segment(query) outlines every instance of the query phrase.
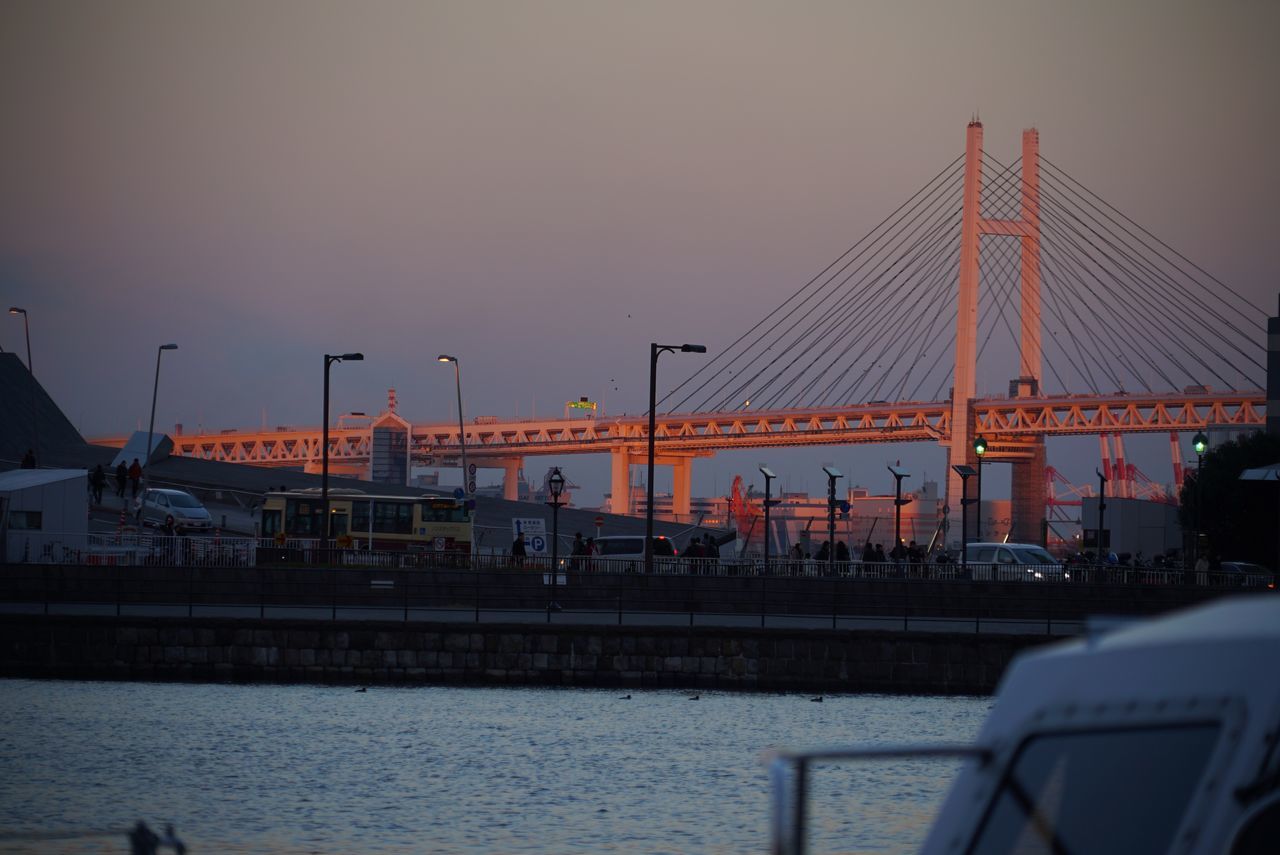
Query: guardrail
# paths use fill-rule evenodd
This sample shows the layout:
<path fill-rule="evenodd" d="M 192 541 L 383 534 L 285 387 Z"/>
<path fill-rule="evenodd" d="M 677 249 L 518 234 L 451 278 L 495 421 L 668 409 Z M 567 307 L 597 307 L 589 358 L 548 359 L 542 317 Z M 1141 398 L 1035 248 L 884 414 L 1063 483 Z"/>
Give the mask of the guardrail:
<path fill-rule="evenodd" d="M 501 554 L 471 554 L 433 550 L 375 551 L 345 548 L 313 538 L 271 539 L 204 535 L 168 536 L 147 530 L 98 534 L 8 531 L 3 550 L 9 564 L 41 564 L 118 566 L 339 568 L 390 569 L 467 569 L 481 571 L 551 571 L 552 561 L 548 556 L 513 557 Z M 1154 586 L 1185 585 L 1218 588 L 1276 588 L 1276 575 L 1146 568 L 1117 565 L 1017 565 L 902 562 L 829 561 L 745 558 L 657 557 L 653 559 L 654 576 L 771 577 L 823 579 L 908 579 L 946 581 L 1109 584 Z M 558 558 L 557 571 L 595 575 L 631 575 L 644 573 L 642 559 L 569 555 Z"/>

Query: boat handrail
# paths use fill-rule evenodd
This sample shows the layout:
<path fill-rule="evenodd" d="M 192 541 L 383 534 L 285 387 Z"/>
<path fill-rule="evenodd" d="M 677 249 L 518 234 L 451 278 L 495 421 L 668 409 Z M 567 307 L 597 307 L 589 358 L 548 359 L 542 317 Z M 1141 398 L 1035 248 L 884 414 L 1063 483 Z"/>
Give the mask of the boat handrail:
<path fill-rule="evenodd" d="M 937 745 L 919 745 L 879 746 L 855 748 L 831 748 L 794 751 L 780 749 L 766 752 L 762 760 L 768 765 L 771 785 L 771 851 L 776 855 L 804 855 L 806 843 L 807 782 L 809 767 L 813 762 L 946 757 L 975 758 L 983 766 L 995 756 L 993 749 L 976 745 L 941 744 Z"/>

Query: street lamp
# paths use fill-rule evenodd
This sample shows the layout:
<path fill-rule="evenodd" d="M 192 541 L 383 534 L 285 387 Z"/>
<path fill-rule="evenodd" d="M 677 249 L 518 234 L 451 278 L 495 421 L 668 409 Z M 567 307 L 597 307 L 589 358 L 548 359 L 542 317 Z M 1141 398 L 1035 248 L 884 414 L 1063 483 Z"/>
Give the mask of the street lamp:
<path fill-rule="evenodd" d="M 555 598 L 558 568 L 558 509 L 566 503 L 559 501 L 565 485 L 565 479 L 559 467 L 555 467 L 548 480 L 552 500 L 546 503 L 553 511 L 552 551 L 551 574 L 551 596 L 547 610 L 547 621 L 550 622 L 550 615 L 552 610 L 559 610 L 560 607 Z"/>
<path fill-rule="evenodd" d="M 36 408 L 36 384 L 32 364 L 29 330 L 29 320 L 27 311 L 19 307 L 10 307 L 8 311 L 10 315 L 16 316 L 21 315 L 23 319 L 27 353 L 27 365 L 29 373 L 29 381 L 32 428 L 32 446 L 33 454 L 38 462 L 40 456 L 38 430 L 38 420 Z"/>
<path fill-rule="evenodd" d="M 1198 561 L 1199 555 L 1202 514 L 1202 506 L 1203 490 L 1201 477 L 1203 457 L 1208 448 L 1208 437 L 1202 432 L 1197 432 L 1193 438 L 1193 448 L 1197 456 L 1196 485 L 1195 533 L 1193 556 L 1193 561 Z"/>
<path fill-rule="evenodd" d="M 962 478 L 962 496 L 961 500 L 962 514 L 962 542 L 961 546 L 962 570 L 962 576 L 967 576 L 967 550 L 968 536 L 967 525 L 968 507 L 974 500 L 969 499 L 967 484 L 969 478 L 976 474 L 976 470 L 972 467 L 967 465 L 952 465 L 953 470 Z"/>
<path fill-rule="evenodd" d="M 154 420 L 158 388 L 158 380 L 161 356 L 164 351 L 178 349 L 178 345 L 172 343 L 158 346 L 155 375 L 153 387 L 153 395 L 147 440 L 147 450 L 143 462 L 143 469 L 145 474 L 149 470 L 150 456 L 152 449 L 152 442 L 154 426 Z"/>
<path fill-rule="evenodd" d="M 839 471 L 829 466 L 824 466 L 823 470 L 828 478 L 828 552 L 829 574 L 834 575 L 835 571 L 835 534 L 836 480 L 843 477 Z"/>
<path fill-rule="evenodd" d="M 895 479 L 895 538 L 894 553 L 900 559 L 902 555 L 900 530 L 901 526 L 901 510 L 902 506 L 911 502 L 910 498 L 904 500 L 901 495 L 901 486 L 903 478 L 909 477 L 909 473 L 899 466 L 887 466 L 888 470 L 892 473 Z"/>
<path fill-rule="evenodd" d="M 457 357 L 443 354 L 438 356 L 437 361 L 441 363 L 452 363 L 455 368 L 455 381 L 457 393 L 459 428 L 459 441 L 461 452 L 462 478 L 462 487 L 464 496 L 469 495 L 471 491 L 469 487 L 471 477 L 467 464 L 465 442 L 465 434 L 463 410 L 460 381 L 460 364 Z"/>
<path fill-rule="evenodd" d="M 982 490 L 982 469 L 983 459 L 988 449 L 987 439 L 979 435 L 974 441 L 973 446 L 977 459 L 976 502 L 976 541 L 982 542 L 981 496 Z"/>
<path fill-rule="evenodd" d="M 770 509 L 776 502 L 771 495 L 771 481 L 778 476 L 766 466 L 760 466 L 759 470 L 765 479 L 764 518 L 765 523 L 764 540 L 764 573 L 768 576 L 770 561 Z"/>
<path fill-rule="evenodd" d="M 364 357 L 362 353 L 346 353 L 335 355 L 324 354 L 324 376 L 323 399 L 324 414 L 322 426 L 322 502 L 323 535 L 326 549 L 332 536 L 328 490 L 329 426 L 329 411 L 330 367 L 333 362 L 354 361 L 363 361 Z"/>
<path fill-rule="evenodd" d="M 647 455 L 647 487 L 646 532 L 644 547 L 644 572 L 650 575 L 653 571 L 653 556 L 654 486 L 656 402 L 656 371 L 659 354 L 665 352 L 706 353 L 706 346 L 692 344 L 674 345 L 663 345 L 651 343 L 650 358 L 649 409 Z"/>

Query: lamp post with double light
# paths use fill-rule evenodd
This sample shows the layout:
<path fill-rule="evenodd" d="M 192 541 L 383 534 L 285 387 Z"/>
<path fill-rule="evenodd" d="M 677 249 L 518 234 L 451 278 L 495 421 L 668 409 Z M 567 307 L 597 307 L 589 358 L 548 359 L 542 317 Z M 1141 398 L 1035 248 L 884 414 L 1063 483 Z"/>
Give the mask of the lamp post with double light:
<path fill-rule="evenodd" d="M 901 514 L 902 506 L 911 502 L 910 498 L 903 500 L 901 492 L 902 480 L 910 475 L 907 471 L 899 466 L 892 465 L 887 467 L 895 479 L 895 528 L 894 551 L 895 558 L 900 560 L 904 557 L 900 532 L 901 528 Z"/>
<path fill-rule="evenodd" d="M 322 429 L 322 483 L 321 487 L 322 499 L 322 534 L 325 550 L 329 548 L 329 541 L 332 537 L 332 526 L 329 502 L 328 477 L 329 447 L 329 409 L 330 387 L 330 367 L 333 362 L 364 361 L 364 354 L 357 352 L 333 355 L 324 354 L 323 416 Z"/>
<path fill-rule="evenodd" d="M 828 479 L 828 574 L 834 576 L 835 572 L 835 513 L 837 504 L 836 497 L 836 481 L 844 476 L 832 466 L 822 466 L 823 470 Z"/>
<path fill-rule="evenodd" d="M 765 479 L 764 518 L 764 574 L 768 576 L 770 567 L 770 539 L 771 534 L 770 521 L 770 509 L 777 502 L 771 498 L 771 481 L 777 477 L 767 466 L 760 466 L 759 470 Z"/>
<path fill-rule="evenodd" d="M 560 610 L 560 606 L 556 600 L 556 593 L 557 577 L 559 569 L 558 560 L 558 509 L 565 504 L 561 499 L 565 483 L 565 479 L 559 467 L 555 467 L 548 480 L 548 485 L 552 500 L 546 503 L 553 510 L 552 543 L 552 552 L 550 573 L 551 579 L 551 594 L 547 609 L 547 621 L 550 622 L 550 612 Z"/>
<path fill-rule="evenodd" d="M 464 496 L 470 495 L 471 491 L 469 487 L 471 476 L 467 464 L 465 440 L 465 432 L 460 379 L 460 364 L 457 357 L 441 353 L 436 360 L 441 363 L 452 363 L 455 369 L 455 381 L 457 397 L 459 428 L 459 442 L 461 454 L 462 478 L 462 487 Z"/>
<path fill-rule="evenodd" d="M 647 481 L 646 532 L 644 544 L 644 570 L 647 575 L 653 573 L 654 477 L 655 453 L 656 405 L 656 369 L 659 355 L 664 352 L 706 353 L 706 346 L 693 344 L 667 345 L 651 343 L 650 358 L 648 432 L 647 455 Z"/>
<path fill-rule="evenodd" d="M 153 441 L 154 420 L 158 390 L 158 384 L 161 356 L 164 351 L 179 349 L 177 344 L 169 343 L 158 347 L 154 382 L 153 387 L 153 397 L 147 437 L 147 450 L 143 462 L 144 477 L 148 474 Z"/>
<path fill-rule="evenodd" d="M 15 306 L 8 309 L 9 314 L 13 316 L 21 315 L 23 319 L 27 356 L 27 365 L 29 374 L 30 412 L 32 427 L 32 453 L 38 463 L 40 456 L 37 413 L 36 406 L 36 384 L 32 362 L 29 329 L 29 319 L 27 310 Z"/>

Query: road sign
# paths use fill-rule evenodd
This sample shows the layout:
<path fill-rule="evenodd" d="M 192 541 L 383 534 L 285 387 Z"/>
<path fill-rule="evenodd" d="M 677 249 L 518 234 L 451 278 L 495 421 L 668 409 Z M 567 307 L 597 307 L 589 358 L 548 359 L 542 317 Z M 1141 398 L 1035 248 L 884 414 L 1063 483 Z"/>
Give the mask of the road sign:
<path fill-rule="evenodd" d="M 477 472 L 477 468 L 476 464 L 472 463 L 468 465 L 468 475 L 473 478 Z"/>
<path fill-rule="evenodd" d="M 594 526 L 597 528 L 601 528 L 604 523 L 604 519 L 602 515 L 597 515 L 594 520 Z"/>
<path fill-rule="evenodd" d="M 512 531 L 513 539 L 523 532 L 526 539 L 526 553 L 532 555 L 545 555 L 548 551 L 548 542 L 546 530 L 546 521 L 541 518 L 512 518 Z"/>
<path fill-rule="evenodd" d="M 474 478 L 473 478 L 468 481 L 467 492 L 474 494 L 477 488 L 477 484 Z"/>

